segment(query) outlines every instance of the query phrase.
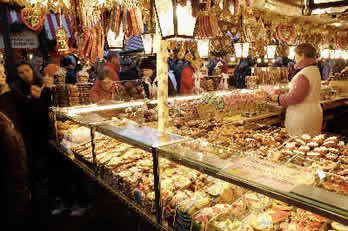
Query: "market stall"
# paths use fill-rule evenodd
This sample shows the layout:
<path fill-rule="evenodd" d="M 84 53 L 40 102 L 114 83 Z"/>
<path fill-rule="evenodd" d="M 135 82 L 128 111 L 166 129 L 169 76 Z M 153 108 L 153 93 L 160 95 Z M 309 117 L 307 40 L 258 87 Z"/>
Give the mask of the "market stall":
<path fill-rule="evenodd" d="M 348 225 L 348 138 L 340 134 L 323 133 L 316 136 L 306 134 L 291 137 L 282 126 L 282 108 L 276 103 L 270 101 L 270 92 L 288 92 L 288 67 L 273 67 L 276 58 L 287 56 L 292 60 L 294 56 L 294 45 L 307 41 L 313 43 L 322 51 L 322 60 L 347 58 L 346 25 L 339 17 L 325 21 L 314 16 L 307 19 L 286 14 L 283 9 L 271 10 L 269 1 L 193 0 L 93 1 L 82 0 L 73 2 L 63 1 L 42 3 L 33 1 L 26 4 L 25 8 L 41 7 L 61 16 L 67 13 L 71 7 L 77 10 L 72 20 L 77 37 L 78 49 L 70 46 L 65 26 L 54 27 L 58 54 L 76 54 L 82 63 L 89 66 L 102 61 L 104 48 L 122 49 L 129 39 L 142 35 L 144 57 L 156 56 L 156 81 L 149 83 L 142 79 L 114 83 L 116 96 L 113 102 L 92 104 L 89 93 L 92 86 L 85 71 L 80 73 L 75 84 L 65 84 L 64 72 L 55 73 L 54 105 L 51 109 L 57 140 L 50 142 L 61 154 L 134 210 L 157 229 L 168 230 L 270 230 L 346 230 Z M 346 71 L 338 74 L 331 73 L 330 78 L 321 83 L 321 101 L 325 120 L 332 119 L 332 108 L 345 108 L 348 104 L 348 89 L 345 82 Z M 192 67 L 192 87 L 187 94 L 168 97 L 168 73 L 173 59 L 176 65 L 189 62 Z M 237 89 L 230 84 L 230 78 L 237 78 L 229 69 L 234 63 L 240 63 L 234 69 L 239 71 L 237 82 L 246 89 Z M 227 60 L 226 53 L 234 57 Z M 151 94 L 146 95 L 144 85 Z M 246 69 L 240 68 L 242 64 L 247 65 Z M 342 23 L 341 27 L 332 24 Z M 311 4 L 305 8 L 316 6 Z"/>

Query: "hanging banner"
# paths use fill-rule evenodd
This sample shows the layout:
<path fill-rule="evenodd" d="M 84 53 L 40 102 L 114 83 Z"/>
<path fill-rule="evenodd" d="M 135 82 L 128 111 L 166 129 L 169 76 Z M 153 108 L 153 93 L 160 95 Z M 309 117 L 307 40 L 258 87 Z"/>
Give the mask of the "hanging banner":
<path fill-rule="evenodd" d="M 39 42 L 38 35 L 34 32 L 27 30 L 25 30 L 19 33 L 11 33 L 10 36 L 12 48 L 18 48 L 22 49 L 23 48 L 30 49 L 39 48 Z M 3 36 L 4 35 L 0 34 L 0 48 L 4 48 L 4 43 Z"/>

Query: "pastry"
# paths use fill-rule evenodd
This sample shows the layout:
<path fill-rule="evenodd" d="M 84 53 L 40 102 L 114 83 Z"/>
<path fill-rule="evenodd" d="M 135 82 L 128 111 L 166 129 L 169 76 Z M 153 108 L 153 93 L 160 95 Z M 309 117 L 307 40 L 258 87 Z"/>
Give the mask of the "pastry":
<path fill-rule="evenodd" d="M 308 146 L 302 145 L 304 146 L 299 147 L 298 150 L 302 152 L 306 153 L 310 151 L 310 147 Z"/>
<path fill-rule="evenodd" d="M 332 147 L 336 147 L 337 145 L 338 144 L 334 141 L 330 140 L 331 141 L 325 141 L 323 144 L 323 146 L 328 148 Z"/>
<path fill-rule="evenodd" d="M 301 139 L 296 139 L 295 142 L 297 145 L 298 146 L 302 146 L 306 145 L 307 142 L 306 142 Z"/>
<path fill-rule="evenodd" d="M 317 136 L 313 138 L 313 142 L 315 142 L 321 144 L 325 141 L 326 135 L 324 134 L 319 134 L 321 135 L 317 135 Z"/>
<path fill-rule="evenodd" d="M 330 160 L 334 160 L 333 161 L 337 159 L 338 157 L 339 156 L 333 153 L 329 153 L 325 155 L 326 158 Z"/>
<path fill-rule="evenodd" d="M 312 139 L 310 135 L 306 134 L 304 134 L 299 138 L 301 139 L 305 142 L 307 143 L 311 141 L 311 139 Z"/>
<path fill-rule="evenodd" d="M 260 231 L 270 231 L 272 229 L 273 225 L 272 219 L 271 215 L 266 212 L 264 213 L 263 213 L 253 220 L 252 219 L 251 225 L 255 230 Z"/>
<path fill-rule="evenodd" d="M 286 144 L 285 149 L 292 151 L 293 150 L 296 148 L 296 143 L 295 142 L 291 142 L 291 143 Z"/>
<path fill-rule="evenodd" d="M 348 226 L 346 226 L 336 222 L 332 222 L 331 224 L 332 228 L 336 230 L 337 231 L 348 231 Z"/>
<path fill-rule="evenodd" d="M 339 149 L 333 148 L 328 148 L 328 152 L 338 155 L 340 153 Z"/>
<path fill-rule="evenodd" d="M 312 141 L 314 142 L 310 142 L 306 145 L 308 145 L 308 147 L 313 148 L 319 147 L 319 143 L 317 142 L 316 142 Z"/>
<path fill-rule="evenodd" d="M 312 158 L 315 159 L 320 157 L 321 155 L 321 153 L 313 151 L 309 152 L 306 154 L 307 156 Z"/>
<path fill-rule="evenodd" d="M 334 136 L 330 136 L 332 137 L 328 137 L 324 142 L 324 143 L 327 142 L 332 141 L 336 143 L 338 142 L 338 137 Z"/>
<path fill-rule="evenodd" d="M 316 148 L 312 151 L 320 153 L 321 155 L 325 155 L 328 151 L 329 150 L 325 147 L 320 147 Z"/>

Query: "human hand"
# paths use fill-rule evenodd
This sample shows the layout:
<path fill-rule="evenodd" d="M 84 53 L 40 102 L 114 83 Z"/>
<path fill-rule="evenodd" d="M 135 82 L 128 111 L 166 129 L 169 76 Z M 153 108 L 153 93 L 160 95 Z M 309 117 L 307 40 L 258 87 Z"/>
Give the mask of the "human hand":
<path fill-rule="evenodd" d="M 41 94 L 42 88 L 39 87 L 35 85 L 34 84 L 31 88 L 31 93 L 32 97 L 37 98 L 35 99 L 39 99 Z"/>

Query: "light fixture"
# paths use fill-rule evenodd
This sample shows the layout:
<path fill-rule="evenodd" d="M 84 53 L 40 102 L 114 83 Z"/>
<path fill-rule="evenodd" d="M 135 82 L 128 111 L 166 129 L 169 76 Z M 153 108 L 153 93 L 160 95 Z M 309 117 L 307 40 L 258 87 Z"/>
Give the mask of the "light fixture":
<path fill-rule="evenodd" d="M 108 49 L 111 50 L 122 50 L 124 45 L 124 35 L 122 23 L 121 23 L 119 35 L 117 37 L 114 31 L 110 30 L 108 31 L 106 37 L 107 37 L 107 41 Z"/>
<path fill-rule="evenodd" d="M 210 41 L 207 39 L 205 40 L 198 40 L 197 47 L 199 54 L 201 58 L 207 58 L 209 55 L 209 45 Z"/>
<path fill-rule="evenodd" d="M 248 56 L 250 43 L 246 42 L 236 42 L 238 43 L 234 43 L 234 47 L 236 56 L 238 58 L 247 58 Z"/>
<path fill-rule="evenodd" d="M 340 50 L 335 50 L 334 58 L 336 59 L 340 59 L 341 57 L 342 51 Z"/>
<path fill-rule="evenodd" d="M 261 63 L 262 61 L 262 59 L 261 58 L 257 58 L 257 63 Z"/>
<path fill-rule="evenodd" d="M 288 58 L 290 59 L 294 59 L 295 55 L 295 48 L 297 47 L 293 46 L 289 46 L 289 53 Z"/>
<path fill-rule="evenodd" d="M 334 49 L 330 49 L 329 51 L 329 55 L 330 59 L 334 59 L 335 57 L 335 50 Z"/>
<path fill-rule="evenodd" d="M 342 58 L 346 60 L 348 59 L 348 50 L 344 50 L 343 52 L 342 50 Z"/>
<path fill-rule="evenodd" d="M 268 45 L 267 48 L 267 58 L 269 59 L 273 59 L 275 57 L 276 49 L 277 46 L 275 45 Z"/>
<path fill-rule="evenodd" d="M 162 34 L 162 39 L 173 39 L 177 38 L 190 39 L 194 39 L 194 31 L 196 22 L 196 18 L 192 16 L 192 5 L 190 0 L 183 4 L 176 0 L 165 0 L 167 1 L 159 0 L 155 0 L 155 5 L 156 13 L 160 28 L 161 36 Z"/>
<path fill-rule="evenodd" d="M 327 59 L 328 59 L 330 54 L 330 50 L 328 49 L 322 49 L 320 53 L 322 58 Z"/>
<path fill-rule="evenodd" d="M 155 48 L 155 35 L 152 33 L 144 33 L 142 36 L 143 45 L 145 54 L 147 55 L 154 54 L 156 53 Z"/>

